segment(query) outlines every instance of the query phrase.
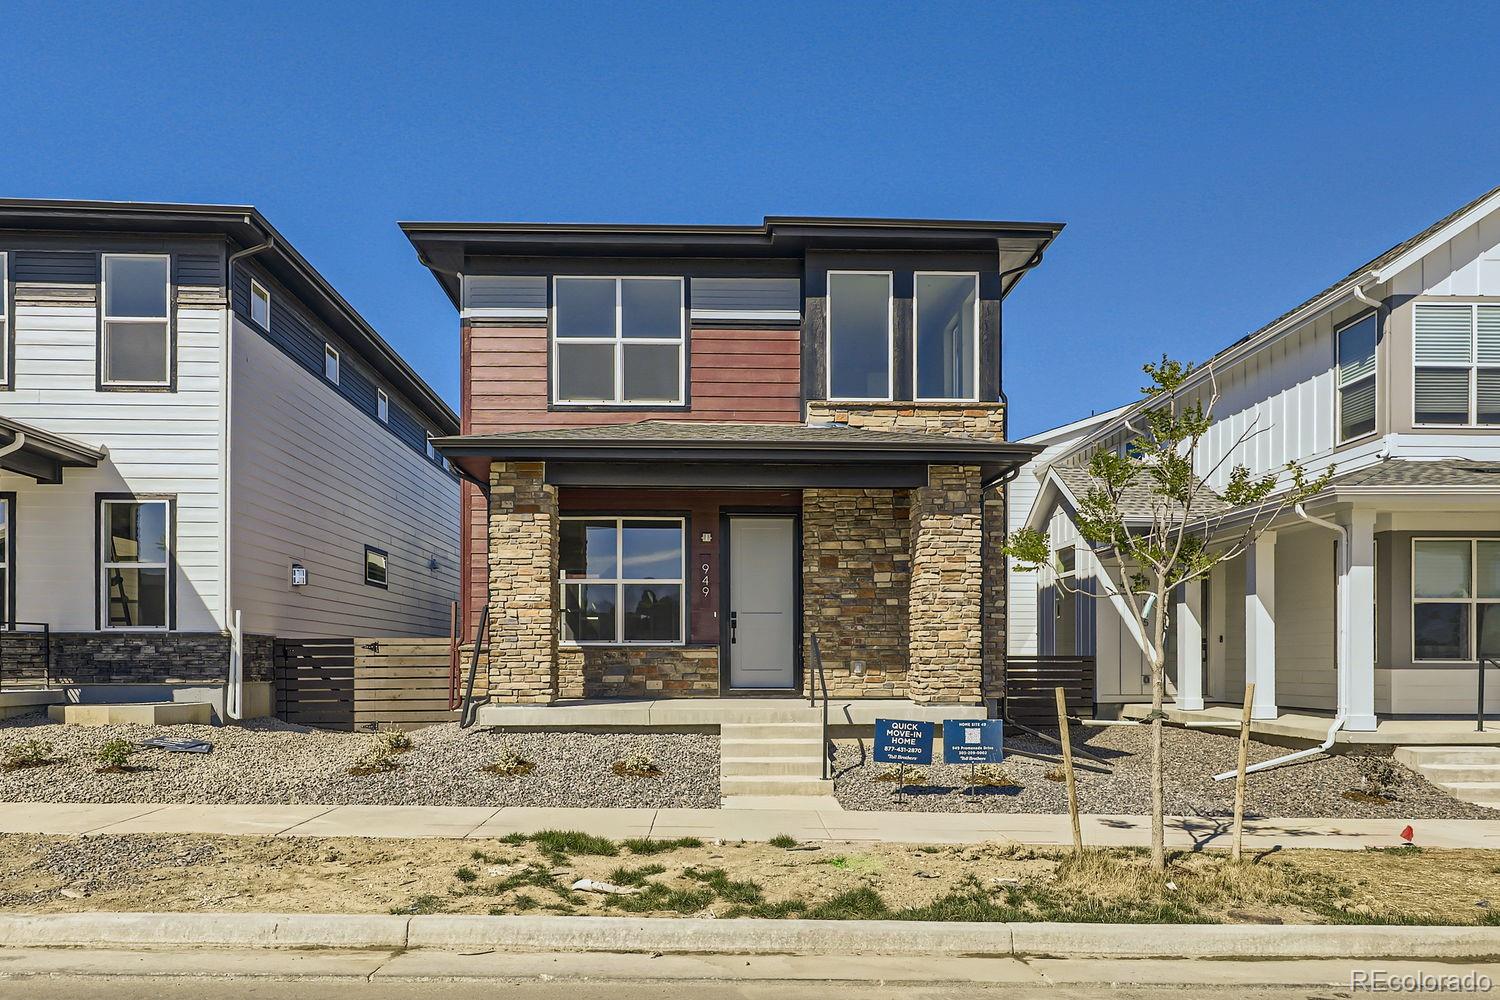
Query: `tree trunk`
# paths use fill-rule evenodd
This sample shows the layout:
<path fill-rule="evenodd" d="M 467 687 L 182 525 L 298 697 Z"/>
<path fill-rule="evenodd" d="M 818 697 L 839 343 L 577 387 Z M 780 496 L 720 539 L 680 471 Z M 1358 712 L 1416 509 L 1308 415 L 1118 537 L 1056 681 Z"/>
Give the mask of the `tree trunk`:
<path fill-rule="evenodd" d="M 1156 612 L 1152 626 L 1152 695 L 1151 740 L 1152 765 L 1151 778 L 1152 820 L 1151 864 L 1153 871 L 1165 872 L 1163 720 L 1165 669 L 1164 650 L 1164 604 L 1168 591 L 1159 585 L 1157 591 Z"/>

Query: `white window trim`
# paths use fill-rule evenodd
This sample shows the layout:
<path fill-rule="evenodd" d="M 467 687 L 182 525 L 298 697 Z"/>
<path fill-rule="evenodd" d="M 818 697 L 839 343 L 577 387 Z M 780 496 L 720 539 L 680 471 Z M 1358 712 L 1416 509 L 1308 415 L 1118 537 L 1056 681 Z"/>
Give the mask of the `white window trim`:
<path fill-rule="evenodd" d="M 172 381 L 172 344 L 173 340 L 171 259 L 169 254 L 129 253 L 107 253 L 101 255 L 100 265 L 99 310 L 100 319 L 98 335 L 99 367 L 100 384 L 109 387 L 144 387 L 157 388 L 170 386 Z M 145 259 L 160 260 L 166 263 L 166 278 L 165 315 L 161 317 L 111 317 L 108 312 L 107 278 L 109 269 L 108 262 L 114 259 Z M 110 324 L 143 324 L 165 323 L 164 377 L 160 380 L 138 381 L 112 380 L 104 377 L 108 367 L 107 356 L 107 341 Z"/>
<path fill-rule="evenodd" d="M 615 563 L 618 573 L 623 567 L 623 530 L 626 521 L 678 525 L 681 539 L 681 562 L 678 579 L 567 577 L 559 570 L 558 591 L 558 616 L 557 625 L 559 646 L 569 648 L 631 646 L 636 647 L 678 647 L 686 645 L 690 603 L 687 585 L 687 553 L 686 518 L 653 516 L 563 516 L 558 521 L 614 522 L 616 533 Z M 623 587 L 632 584 L 677 584 L 680 589 L 679 639 L 672 641 L 650 640 L 625 640 L 623 624 L 624 614 Z M 563 638 L 565 609 L 564 586 L 581 584 L 612 585 L 616 587 L 615 616 L 615 640 L 578 641 Z"/>
<path fill-rule="evenodd" d="M 1484 604 L 1500 604 L 1500 597 L 1492 598 L 1479 597 L 1477 593 L 1478 571 L 1477 542 L 1500 542 L 1500 538 L 1472 536 L 1415 536 L 1411 539 L 1408 594 L 1411 606 L 1410 622 L 1410 660 L 1415 665 L 1438 664 L 1475 664 L 1479 658 L 1478 606 Z M 1421 598 L 1416 595 L 1416 549 L 1418 542 L 1468 542 L 1470 547 L 1469 597 L 1439 597 Z M 1470 657 L 1463 659 L 1418 658 L 1416 651 L 1416 633 L 1415 612 L 1418 604 L 1465 604 L 1469 605 L 1468 624 L 1469 628 L 1468 645 Z"/>
<path fill-rule="evenodd" d="M 915 271 L 913 277 L 912 367 L 913 380 L 912 384 L 914 400 L 928 402 L 977 402 L 979 398 L 980 364 L 980 293 L 978 272 L 964 271 Z M 959 276 L 972 278 L 974 290 L 973 343 L 974 362 L 970 395 L 953 397 L 943 396 L 923 396 L 919 394 L 920 376 L 918 368 L 920 356 L 920 337 L 918 281 L 922 276 Z"/>
<path fill-rule="evenodd" d="M 431 431 L 425 431 L 426 442 L 425 451 L 429 460 L 436 460 L 436 451 L 433 442 L 434 436 Z"/>
<path fill-rule="evenodd" d="M 340 352 L 331 345 L 325 343 L 324 368 L 324 379 L 334 386 L 340 385 L 341 371 L 341 359 Z M 330 375 L 330 362 L 332 371 Z"/>
<path fill-rule="evenodd" d="M 1379 313 L 1375 310 L 1367 310 L 1359 315 L 1334 327 L 1333 335 L 1334 345 L 1334 438 L 1339 446 L 1360 441 L 1378 434 L 1380 427 L 1380 406 L 1379 389 L 1380 364 L 1379 353 L 1381 334 Z M 1342 438 L 1342 400 L 1344 385 L 1339 383 L 1341 366 L 1340 335 L 1343 331 L 1373 316 L 1376 322 L 1374 364 L 1370 375 L 1364 377 L 1374 379 L 1375 397 L 1375 426 L 1368 432 L 1354 437 Z"/>
<path fill-rule="evenodd" d="M 173 554 L 173 506 L 168 499 L 147 497 L 143 498 L 106 498 L 98 500 L 99 545 L 96 571 L 99 600 L 99 630 L 114 632 L 165 632 L 170 630 L 174 612 L 175 583 L 172 570 Z M 158 626 L 116 626 L 109 624 L 109 597 L 108 570 L 112 568 L 164 569 L 166 574 L 165 603 L 165 624 Z M 164 562 L 126 561 L 107 561 L 109 518 L 104 511 L 111 505 L 127 505 L 144 506 L 149 504 L 160 504 L 165 510 L 163 521 L 166 558 Z"/>
<path fill-rule="evenodd" d="M 825 329 L 824 333 L 825 383 L 824 389 L 827 400 L 835 402 L 888 402 L 894 400 L 894 271 L 828 270 L 825 280 Z M 831 344 L 833 325 L 833 313 L 832 278 L 837 275 L 884 275 L 887 280 L 887 394 L 883 397 L 852 397 L 836 396 L 832 393 L 833 359 Z"/>
<path fill-rule="evenodd" d="M 16 528 L 14 507 L 10 496 L 0 496 L 0 522 L 5 528 L 5 544 L 0 553 L 0 570 L 4 571 L 4 577 L 0 579 L 0 629 L 15 629 L 15 610 L 11 605 L 11 598 L 16 589 L 15 582 L 12 578 Z"/>
<path fill-rule="evenodd" d="M 250 316 L 252 322 L 260 326 L 269 333 L 270 329 L 272 302 L 271 291 L 253 277 L 250 279 L 251 291 Z M 261 324 L 254 318 L 256 295 L 264 298 L 266 305 L 266 322 Z"/>
<path fill-rule="evenodd" d="M 382 389 L 377 389 L 377 411 L 376 415 L 379 422 L 385 424 L 389 424 L 389 395 Z"/>
<path fill-rule="evenodd" d="M 1412 424 L 1414 428 L 1476 428 L 1500 431 L 1500 423 L 1478 423 L 1477 374 L 1481 369 L 1500 371 L 1500 365 L 1481 363 L 1479 359 L 1478 326 L 1478 309 L 1481 305 L 1498 306 L 1500 302 L 1449 302 L 1417 299 L 1412 305 L 1411 337 L 1412 411 Z M 1416 362 L 1416 311 L 1421 305 L 1468 306 L 1470 311 L 1471 359 L 1467 364 Z M 1417 421 L 1416 373 L 1419 368 L 1468 371 L 1468 420 L 1461 423 L 1434 423 Z"/>
<path fill-rule="evenodd" d="M 10 253 L 0 250 L 0 387 L 8 387 L 11 381 L 10 360 L 12 345 L 11 341 L 12 331 L 10 321 L 11 290 L 8 266 Z"/>
<path fill-rule="evenodd" d="M 652 409 L 683 406 L 686 401 L 685 383 L 686 377 L 687 285 L 684 277 L 665 275 L 582 275 L 554 275 L 552 281 L 552 306 L 549 329 L 552 374 L 551 397 L 553 405 L 569 407 L 613 406 Z M 612 280 L 615 284 L 615 328 L 613 337 L 579 337 L 559 338 L 557 334 L 557 283 L 573 279 Z M 679 331 L 677 338 L 635 337 L 626 339 L 623 335 L 622 289 L 624 280 L 672 281 L 679 285 Z M 575 400 L 561 398 L 559 390 L 560 366 L 560 345 L 565 344 L 612 344 L 614 352 L 614 400 Z M 623 365 L 624 347 L 628 345 L 676 345 L 678 362 L 677 396 L 674 400 L 632 401 L 623 399 Z"/>

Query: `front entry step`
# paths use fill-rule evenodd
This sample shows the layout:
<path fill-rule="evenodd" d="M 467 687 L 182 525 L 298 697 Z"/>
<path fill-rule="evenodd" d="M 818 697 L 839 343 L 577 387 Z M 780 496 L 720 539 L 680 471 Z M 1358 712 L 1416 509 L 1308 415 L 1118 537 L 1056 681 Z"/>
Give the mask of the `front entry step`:
<path fill-rule="evenodd" d="M 1395 758 L 1459 800 L 1492 807 L 1500 807 L 1500 748 L 1480 746 L 1416 746 L 1397 748 L 1394 753 Z"/>
<path fill-rule="evenodd" d="M 721 752 L 721 798 L 727 808 L 749 803 L 749 799 L 831 797 L 834 783 L 822 778 L 825 749 L 820 723 L 726 723 L 720 726 Z"/>

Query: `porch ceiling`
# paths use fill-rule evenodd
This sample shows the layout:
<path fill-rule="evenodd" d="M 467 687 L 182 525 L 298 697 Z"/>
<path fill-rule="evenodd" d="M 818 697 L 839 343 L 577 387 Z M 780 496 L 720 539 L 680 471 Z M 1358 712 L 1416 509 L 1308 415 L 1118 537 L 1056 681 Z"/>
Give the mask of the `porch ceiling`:
<path fill-rule="evenodd" d="M 94 446 L 30 426 L 6 417 L 0 417 L 0 469 L 30 478 L 42 484 L 58 484 L 62 482 L 64 468 L 96 467 L 107 455 L 104 447 Z"/>

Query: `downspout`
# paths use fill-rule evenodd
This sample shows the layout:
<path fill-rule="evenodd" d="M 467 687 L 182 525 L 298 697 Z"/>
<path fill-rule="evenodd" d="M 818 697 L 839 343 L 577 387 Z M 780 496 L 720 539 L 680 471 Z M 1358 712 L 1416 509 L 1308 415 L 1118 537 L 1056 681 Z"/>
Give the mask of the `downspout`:
<path fill-rule="evenodd" d="M 223 620 L 230 633 L 230 647 L 224 694 L 224 715 L 236 721 L 243 719 L 243 639 L 240 614 L 233 607 L 231 564 L 232 557 L 231 528 L 231 487 L 230 464 L 233 370 L 233 283 L 234 265 L 240 259 L 274 247 L 275 239 L 263 231 L 264 242 L 229 254 L 226 260 L 225 300 L 222 345 L 224 364 L 221 393 L 220 474 L 221 510 L 221 564 L 223 576 Z M 253 220 L 246 218 L 246 223 L 254 225 Z"/>
<path fill-rule="evenodd" d="M 1370 297 L 1363 287 L 1363 282 L 1357 282 L 1352 288 L 1352 295 L 1356 300 L 1378 312 L 1382 305 L 1380 301 Z M 1368 280 L 1374 280 L 1373 277 Z"/>
<path fill-rule="evenodd" d="M 1257 772 L 1293 762 L 1328 751 L 1335 741 L 1335 735 L 1345 722 L 1347 711 L 1347 681 L 1345 648 L 1347 591 L 1346 584 L 1350 562 L 1350 529 L 1335 522 L 1309 514 L 1302 503 L 1296 503 L 1292 509 L 1298 518 L 1308 523 L 1336 532 L 1339 536 L 1339 574 L 1336 613 L 1336 641 L 1335 646 L 1337 703 L 1335 716 L 1321 744 L 1248 766 L 1245 773 Z M 1235 777 L 1237 772 L 1232 770 L 1214 776 L 1215 780 L 1220 781 Z"/>
<path fill-rule="evenodd" d="M 6 445 L 0 447 L 0 457 L 5 457 L 21 449 L 26 443 L 27 439 L 24 432 L 16 430 L 14 439 Z"/>

